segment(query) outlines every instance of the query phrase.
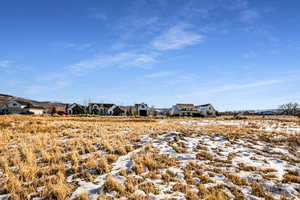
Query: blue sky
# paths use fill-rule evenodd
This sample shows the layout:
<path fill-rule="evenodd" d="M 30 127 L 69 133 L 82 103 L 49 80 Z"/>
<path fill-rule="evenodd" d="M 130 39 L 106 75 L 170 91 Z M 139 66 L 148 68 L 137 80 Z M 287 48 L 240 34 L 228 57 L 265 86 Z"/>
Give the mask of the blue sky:
<path fill-rule="evenodd" d="M 29 0 L 25 1 L 3 0 L 0 4 L 0 92 L 33 99 L 83 103 L 89 99 L 95 102 L 112 102 L 125 105 L 139 102 L 143 102 L 160 107 L 168 107 L 176 103 L 193 103 L 197 104 L 212 103 L 219 110 L 230 110 L 275 108 L 282 103 L 300 100 L 300 25 L 300 2 L 296 0 L 277 1 L 273 0 L 228 0 L 224 1 L 218 0 L 89 0 Z"/>

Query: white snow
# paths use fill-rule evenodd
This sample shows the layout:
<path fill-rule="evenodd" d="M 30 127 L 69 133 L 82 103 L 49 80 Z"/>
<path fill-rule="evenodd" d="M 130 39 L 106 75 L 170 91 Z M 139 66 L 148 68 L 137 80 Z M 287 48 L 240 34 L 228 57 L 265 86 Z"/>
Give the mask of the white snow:
<path fill-rule="evenodd" d="M 154 139 L 149 136 L 144 136 L 141 141 L 142 145 L 152 144 L 153 148 L 158 149 L 160 154 L 166 154 L 177 159 L 179 163 L 179 168 L 174 166 L 168 168 L 178 179 L 185 183 L 183 169 L 190 161 L 194 161 L 202 165 L 206 169 L 213 168 L 207 160 L 200 160 L 196 159 L 196 148 L 199 142 L 206 147 L 213 158 L 225 161 L 230 153 L 236 154 L 232 161 L 232 167 L 218 167 L 224 172 L 234 173 L 249 182 L 259 181 L 265 189 L 272 191 L 273 196 L 279 199 L 282 192 L 288 197 L 294 196 L 298 194 L 296 190 L 300 185 L 295 183 L 291 184 L 278 184 L 287 169 L 292 170 L 299 170 L 299 166 L 292 165 L 270 154 L 267 156 L 256 152 L 268 148 L 269 152 L 275 152 L 287 154 L 287 150 L 280 147 L 271 147 L 261 141 L 254 144 L 248 141 L 241 139 L 237 139 L 233 142 L 219 135 L 199 135 L 193 134 L 189 136 L 182 136 L 177 132 L 166 133 L 160 134 Z M 107 174 L 96 177 L 94 183 L 89 183 L 82 181 L 77 181 L 80 186 L 73 194 L 72 199 L 81 193 L 85 192 L 89 194 L 91 199 L 95 199 L 103 192 L 102 189 Z M 113 174 L 120 183 L 124 182 L 127 179 L 118 174 L 119 170 L 124 169 L 130 170 L 134 162 L 130 159 L 133 155 L 141 150 L 141 148 L 133 151 L 124 156 L 121 156 L 113 165 L 113 169 L 109 174 Z M 176 183 L 163 184 L 156 180 L 151 180 L 160 190 L 159 195 L 151 194 L 150 199 L 163 199 L 168 198 L 185 199 L 184 194 L 180 192 L 171 191 L 172 186 Z M 251 187 L 247 186 L 234 186 L 223 174 L 216 174 L 211 178 L 214 183 L 208 183 L 204 185 L 207 187 L 214 186 L 218 184 L 224 184 L 238 187 L 248 199 L 262 199 L 251 195 Z M 235 173 L 235 169 L 240 163 L 255 167 L 259 170 L 274 168 L 276 172 L 268 173 L 276 176 L 276 178 L 269 180 L 263 179 L 260 171 L 242 171 Z M 182 143 L 186 145 L 187 153 L 177 153 L 169 144 L 170 142 L 175 144 Z M 145 195 L 143 191 L 137 190 L 136 193 Z M 180 135 L 179 142 L 174 140 Z M 224 191 L 231 197 L 230 191 Z M 251 159 L 255 156 L 255 160 Z M 164 172 L 165 170 L 160 171 Z"/>

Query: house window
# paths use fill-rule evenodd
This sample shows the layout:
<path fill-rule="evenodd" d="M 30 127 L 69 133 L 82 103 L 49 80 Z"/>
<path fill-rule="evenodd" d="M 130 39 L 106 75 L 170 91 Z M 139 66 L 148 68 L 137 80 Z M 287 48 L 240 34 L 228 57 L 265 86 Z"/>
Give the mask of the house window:
<path fill-rule="evenodd" d="M 13 106 L 17 106 L 16 102 L 15 104 L 14 102 Z"/>

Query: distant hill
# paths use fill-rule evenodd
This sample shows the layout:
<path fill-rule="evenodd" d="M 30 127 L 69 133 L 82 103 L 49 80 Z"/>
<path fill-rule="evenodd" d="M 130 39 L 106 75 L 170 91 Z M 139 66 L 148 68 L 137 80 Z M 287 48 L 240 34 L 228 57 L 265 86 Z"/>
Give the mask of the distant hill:
<path fill-rule="evenodd" d="M 32 104 L 32 105 L 36 106 L 40 106 L 46 108 L 50 108 L 55 106 L 56 107 L 64 107 L 66 104 L 59 102 L 42 101 L 38 101 L 24 98 L 14 96 L 5 94 L 0 94 L 0 105 L 8 103 L 9 101 L 13 101 L 14 100 L 23 102 Z"/>

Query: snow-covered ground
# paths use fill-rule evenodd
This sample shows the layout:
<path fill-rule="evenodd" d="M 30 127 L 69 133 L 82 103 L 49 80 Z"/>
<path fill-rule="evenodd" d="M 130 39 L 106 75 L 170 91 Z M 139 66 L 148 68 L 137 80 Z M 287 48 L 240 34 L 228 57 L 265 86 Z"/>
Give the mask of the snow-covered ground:
<path fill-rule="evenodd" d="M 20 125 L 14 125 L 7 129 L 0 127 L 0 131 L 6 131 L 0 142 L 0 200 L 15 199 L 31 199 L 35 200 L 50 199 L 96 200 L 105 199 L 183 199 L 204 199 L 208 200 L 241 199 L 258 200 L 289 199 L 293 200 L 300 199 L 300 125 L 298 119 L 289 120 L 267 119 L 224 120 L 220 118 L 191 120 L 188 118 L 160 120 L 156 119 L 145 121 L 138 119 L 122 121 L 114 121 L 110 118 L 93 118 L 93 120 L 82 118 L 64 120 L 53 118 L 45 123 L 46 118 L 30 119 L 29 123 L 23 120 L 16 121 Z M 27 129 L 34 124 L 35 129 Z M 31 123 L 35 120 L 39 122 Z"/>
<path fill-rule="evenodd" d="M 192 193 L 202 198 L 208 198 L 208 191 L 212 191 L 217 188 L 221 189 L 227 198 L 233 199 L 237 198 L 254 199 L 279 199 L 285 197 L 288 199 L 296 199 L 300 198 L 300 183 L 286 181 L 284 177 L 288 173 L 293 174 L 299 178 L 300 174 L 299 163 L 299 158 L 289 152 L 286 146 L 275 146 L 262 141 L 240 138 L 228 138 L 224 136 L 216 134 L 184 134 L 177 132 L 164 132 L 156 134 L 145 135 L 140 142 L 141 147 L 119 158 L 113 165 L 111 172 L 97 177 L 94 182 L 86 182 L 82 180 L 71 180 L 78 183 L 79 186 L 72 195 L 72 199 L 82 193 L 88 193 L 91 199 L 95 199 L 102 194 L 113 198 L 117 198 L 117 192 L 105 192 L 105 182 L 108 175 L 112 175 L 121 185 L 125 185 L 129 176 L 142 180 L 136 185 L 134 185 L 134 194 L 139 195 L 146 196 L 151 199 L 186 199 L 188 194 Z M 139 174 L 132 169 L 135 163 L 133 156 L 140 154 L 141 156 L 145 155 L 149 157 L 156 155 L 168 155 L 167 159 L 175 159 L 174 165 L 158 167 L 155 171 L 143 165 L 145 171 Z M 154 193 L 141 190 L 139 186 L 150 182 L 158 191 Z M 205 123 L 221 123 L 209 121 L 193 122 L 183 121 L 184 124 Z M 256 192 L 257 183 L 262 189 L 263 193 Z M 171 177 L 167 182 L 165 179 L 166 174 Z M 121 170 L 126 170 L 126 175 L 120 173 Z M 238 125 L 234 122 L 227 122 L 231 125 Z M 206 193 L 200 190 L 206 187 Z M 150 150 L 144 150 L 150 146 Z M 158 175 L 153 177 L 152 173 Z"/>
<path fill-rule="evenodd" d="M 294 122 L 284 122 L 272 120 L 190 120 L 186 121 L 178 121 L 176 122 L 185 125 L 189 125 L 206 126 L 215 125 L 234 126 L 239 127 L 254 128 L 263 131 L 269 132 L 288 133 L 286 134 L 295 133 L 300 133 L 300 125 Z"/>

